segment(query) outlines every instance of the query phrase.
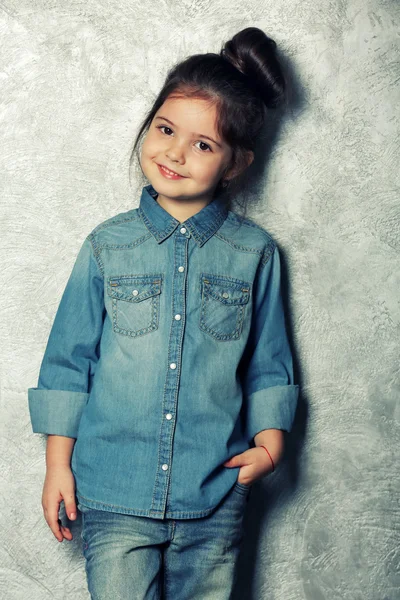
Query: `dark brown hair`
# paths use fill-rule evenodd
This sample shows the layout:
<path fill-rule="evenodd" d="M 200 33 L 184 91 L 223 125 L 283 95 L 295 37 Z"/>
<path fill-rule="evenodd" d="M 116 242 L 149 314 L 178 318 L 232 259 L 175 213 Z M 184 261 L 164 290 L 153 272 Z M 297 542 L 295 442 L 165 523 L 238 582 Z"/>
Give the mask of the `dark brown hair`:
<path fill-rule="evenodd" d="M 140 143 L 147 132 L 156 113 L 170 95 L 202 99 L 215 103 L 217 110 L 217 130 L 219 135 L 232 149 L 232 159 L 225 172 L 233 167 L 239 169 L 246 164 L 246 151 L 250 150 L 254 151 L 255 144 L 263 126 L 267 110 L 276 108 L 286 103 L 286 80 L 280 63 L 276 55 L 276 42 L 256 27 L 249 27 L 240 31 L 224 44 L 219 54 L 215 53 L 198 54 L 192 55 L 172 67 L 168 72 L 163 86 L 140 127 L 132 150 L 130 161 L 135 152 L 140 166 Z M 227 188 L 222 187 L 223 176 L 216 189 L 216 193 L 225 193 L 226 202 L 230 205 L 232 199 L 241 188 L 241 177 L 230 179 Z"/>

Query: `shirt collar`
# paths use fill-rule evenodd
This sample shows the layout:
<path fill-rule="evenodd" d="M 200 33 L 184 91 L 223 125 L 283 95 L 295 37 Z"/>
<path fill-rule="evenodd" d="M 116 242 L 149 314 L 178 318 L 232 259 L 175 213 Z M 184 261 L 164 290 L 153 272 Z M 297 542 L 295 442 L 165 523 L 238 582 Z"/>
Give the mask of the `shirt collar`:
<path fill-rule="evenodd" d="M 179 225 L 180 221 L 175 218 L 164 209 L 156 200 L 157 193 L 153 186 L 150 184 L 143 187 L 140 200 L 138 211 L 145 225 L 152 234 L 158 243 L 160 243 L 170 236 Z M 183 223 L 200 247 L 218 230 L 225 220 L 229 211 L 222 198 L 222 193 L 216 195 L 212 201 L 204 207 L 196 214 L 186 220 Z"/>

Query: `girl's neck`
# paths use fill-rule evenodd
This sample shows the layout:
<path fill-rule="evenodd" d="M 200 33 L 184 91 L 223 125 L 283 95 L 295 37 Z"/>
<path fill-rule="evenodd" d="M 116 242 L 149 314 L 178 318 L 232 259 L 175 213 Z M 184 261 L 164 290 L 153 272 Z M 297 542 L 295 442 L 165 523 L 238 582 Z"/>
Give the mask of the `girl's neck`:
<path fill-rule="evenodd" d="M 212 201 L 212 199 L 208 201 L 202 200 L 195 200 L 189 201 L 168 199 L 158 193 L 155 198 L 155 199 L 159 205 L 181 223 L 182 223 L 199 212 Z"/>

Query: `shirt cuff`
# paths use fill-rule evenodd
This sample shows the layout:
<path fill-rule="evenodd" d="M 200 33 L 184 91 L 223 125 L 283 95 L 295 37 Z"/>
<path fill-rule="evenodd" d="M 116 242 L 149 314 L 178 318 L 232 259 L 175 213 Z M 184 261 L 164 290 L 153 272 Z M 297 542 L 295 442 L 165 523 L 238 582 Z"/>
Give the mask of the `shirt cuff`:
<path fill-rule="evenodd" d="M 28 388 L 28 399 L 32 428 L 34 433 L 42 433 L 58 435 L 75 438 L 78 438 L 78 429 L 83 410 L 88 400 L 89 393 L 67 391 L 36 388 Z"/>
<path fill-rule="evenodd" d="M 256 434 L 265 429 L 280 429 L 290 432 L 293 424 L 299 393 L 299 385 L 283 385 L 281 386 L 274 386 L 259 390 L 253 393 L 246 399 L 247 405 L 246 409 L 247 421 L 245 427 L 245 431 L 249 442 L 252 441 Z"/>

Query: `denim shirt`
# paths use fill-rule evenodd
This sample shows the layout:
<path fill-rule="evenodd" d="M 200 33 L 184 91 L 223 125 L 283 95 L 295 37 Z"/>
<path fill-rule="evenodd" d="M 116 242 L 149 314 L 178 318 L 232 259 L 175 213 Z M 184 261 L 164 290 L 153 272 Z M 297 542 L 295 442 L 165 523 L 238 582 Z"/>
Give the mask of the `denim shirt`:
<path fill-rule="evenodd" d="M 27 390 L 33 432 L 76 438 L 70 462 L 79 503 L 97 509 L 154 518 L 194 519 L 210 514 L 233 486 L 251 487 L 236 483 L 240 467 L 224 467 L 223 462 L 254 445 L 254 435 L 267 428 L 291 430 L 300 387 L 293 382 L 293 367 L 282 304 L 280 260 L 277 245 L 264 228 L 226 208 L 220 196 L 182 223 L 157 203 L 157 193 L 151 184 L 142 188 L 139 206 L 103 221 L 88 234 L 78 253 L 55 316 L 40 369 L 37 387 Z"/>

